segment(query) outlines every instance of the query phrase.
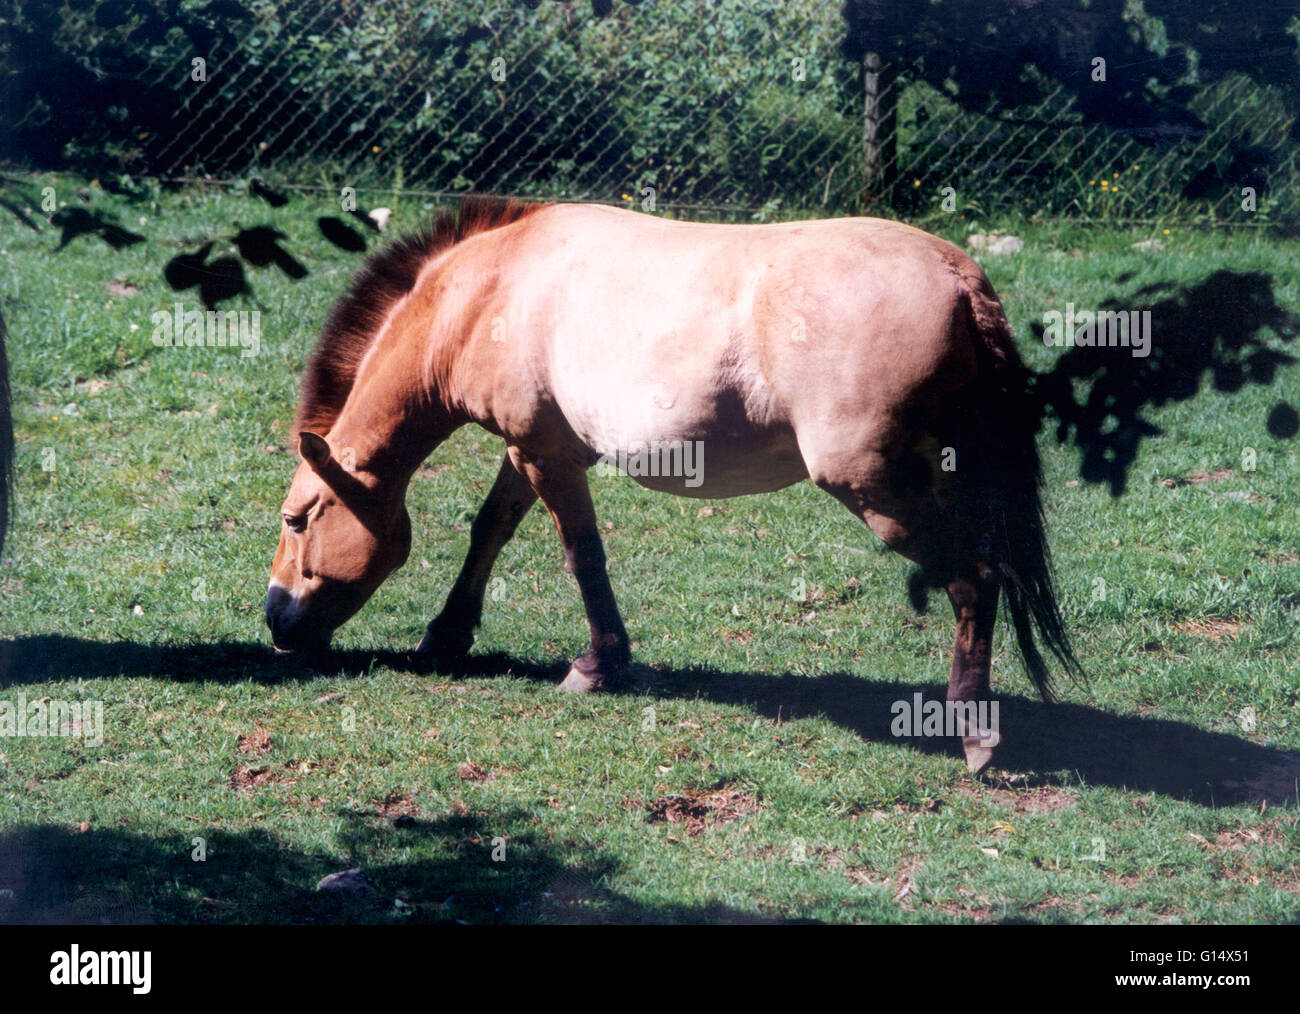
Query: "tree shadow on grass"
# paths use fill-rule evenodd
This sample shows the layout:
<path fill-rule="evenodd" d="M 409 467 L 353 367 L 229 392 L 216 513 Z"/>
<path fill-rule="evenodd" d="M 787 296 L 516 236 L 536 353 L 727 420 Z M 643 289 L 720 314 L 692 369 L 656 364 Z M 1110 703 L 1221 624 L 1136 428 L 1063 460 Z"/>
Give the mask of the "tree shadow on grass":
<path fill-rule="evenodd" d="M 338 814 L 344 824 L 334 852 L 297 850 L 264 829 L 235 832 L 207 829 L 197 822 L 192 832 L 151 836 L 119 828 L 93 828 L 83 833 L 56 825 L 22 825 L 0 832 L 0 924 L 205 924 L 660 923 L 768 923 L 782 921 L 722 905 L 645 905 L 604 887 L 605 879 L 619 870 L 618 861 L 589 849 L 569 848 L 565 858 L 527 829 L 529 815 L 522 812 L 431 816 L 399 824 L 378 814 L 342 809 Z M 314 886 L 326 875 L 358 866 L 373 889 L 363 893 L 317 891 Z M 491 841 L 497 835 L 507 836 L 505 861 L 493 862 Z M 369 860 L 380 853 L 416 857 L 397 861 Z M 196 860 L 196 838 L 203 839 L 204 859 Z"/>
<path fill-rule="evenodd" d="M 1247 384 L 1272 385 L 1279 368 L 1293 364 L 1296 358 L 1269 345 L 1269 337 L 1290 342 L 1298 332 L 1297 322 L 1274 298 L 1272 277 L 1258 272 L 1240 272 L 1223 269 L 1215 271 L 1193 286 L 1156 283 L 1104 302 L 1098 310 L 1150 310 L 1150 355 L 1134 357 L 1130 348 L 1076 346 L 1063 353 L 1050 371 L 1030 377 L 1033 394 L 1045 419 L 1055 420 L 1055 437 L 1059 443 L 1073 443 L 1083 452 L 1079 476 L 1087 482 L 1107 482 L 1114 497 L 1123 494 L 1142 439 L 1161 436 L 1165 432 L 1142 416 L 1145 410 L 1196 397 L 1207 377 L 1216 392 L 1235 392 Z M 1286 439 L 1288 426 L 1277 423 L 1295 417 L 1295 410 L 1283 402 L 1260 424 L 1251 440 Z M 1043 340 L 1044 324 L 1031 325 L 1036 339 Z"/>
<path fill-rule="evenodd" d="M 1233 734 L 1207 731 L 1181 721 L 1109 713 L 1075 703 L 1044 704 L 1028 697 L 999 693 L 1000 725 L 1007 738 L 997 759 L 1000 770 L 1038 774 L 1044 781 L 1064 777 L 1139 793 L 1152 792 L 1206 806 L 1268 803 L 1274 806 L 1300 806 L 1300 753 L 1254 743 Z M 408 652 L 335 651 L 315 667 L 293 657 L 277 657 L 269 647 L 245 642 L 173 647 L 95 642 L 56 636 L 38 636 L 0 644 L 0 686 L 15 686 L 55 679 L 142 676 L 186 682 L 255 682 L 267 685 L 314 680 L 325 674 L 362 674 L 376 665 L 412 671 Z M 912 700 L 914 694 L 942 701 L 944 683 L 881 683 L 840 671 L 814 677 L 690 667 L 671 670 L 651 669 L 619 692 L 668 699 L 700 699 L 749 709 L 774 721 L 821 716 L 869 741 L 894 744 L 923 753 L 960 755 L 955 743 L 947 739 L 893 736 L 894 702 Z M 498 653 L 474 654 L 441 677 L 490 677 L 506 674 L 547 683 L 559 683 L 568 668 L 566 660 L 535 661 Z"/>

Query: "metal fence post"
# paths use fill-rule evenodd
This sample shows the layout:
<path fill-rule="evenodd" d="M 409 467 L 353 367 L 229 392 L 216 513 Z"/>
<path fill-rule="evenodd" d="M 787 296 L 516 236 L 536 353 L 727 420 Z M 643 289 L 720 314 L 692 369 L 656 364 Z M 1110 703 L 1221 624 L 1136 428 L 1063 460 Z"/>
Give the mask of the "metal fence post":
<path fill-rule="evenodd" d="M 897 112 L 896 91 L 891 86 L 889 69 L 884 65 L 878 52 L 867 52 L 863 60 L 864 102 L 864 130 L 863 137 L 864 173 L 861 206 L 864 211 L 883 203 L 888 205 L 897 170 Z"/>

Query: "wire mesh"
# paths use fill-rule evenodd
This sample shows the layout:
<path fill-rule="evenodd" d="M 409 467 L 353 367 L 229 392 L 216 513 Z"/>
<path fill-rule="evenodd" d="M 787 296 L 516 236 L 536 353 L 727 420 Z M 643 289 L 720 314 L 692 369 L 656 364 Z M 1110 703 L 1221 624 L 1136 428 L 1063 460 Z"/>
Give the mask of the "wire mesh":
<path fill-rule="evenodd" d="M 842 20 L 834 7 L 803 0 L 683 5 L 619 3 L 598 18 L 588 2 L 464 4 L 449 0 L 402 0 L 376 5 L 342 0 L 225 0 L 205 6 L 171 1 L 171 23 L 156 4 L 99 1 L 62 6 L 54 43 L 77 57 L 114 96 L 61 150 L 71 164 L 168 179 L 246 179 L 254 175 L 293 185 L 403 187 L 442 193 L 489 191 L 526 197 L 727 209 L 758 217 L 783 211 L 843 213 L 869 208 L 907 215 L 1011 208 L 1048 215 L 1114 219 L 1278 220 L 1300 217 L 1300 155 L 1293 113 L 1272 90 L 1240 76 L 1204 87 L 1192 104 L 1205 128 L 1156 138 L 1085 121 L 1068 92 L 1051 82 L 1026 82 L 1042 98 L 1013 110 L 975 114 L 897 67 L 882 77 L 875 165 L 866 164 L 862 64 L 841 57 Z M 37 98 L 10 112 L 6 136 L 15 160 L 31 137 L 56 128 L 65 112 Z"/>

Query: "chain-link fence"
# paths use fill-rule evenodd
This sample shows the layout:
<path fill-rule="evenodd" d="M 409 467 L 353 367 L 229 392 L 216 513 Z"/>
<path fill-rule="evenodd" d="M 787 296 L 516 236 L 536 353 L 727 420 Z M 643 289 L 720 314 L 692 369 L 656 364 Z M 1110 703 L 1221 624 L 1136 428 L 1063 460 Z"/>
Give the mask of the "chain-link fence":
<path fill-rule="evenodd" d="M 658 205 L 752 215 L 889 209 L 903 215 L 1008 209 L 1090 218 L 1273 221 L 1300 218 L 1300 151 L 1293 116 L 1277 93 L 1244 77 L 1229 77 L 1200 90 L 1191 104 L 1204 129 L 1130 130 L 1085 122 L 1069 92 L 1050 81 L 1025 81 L 1033 104 L 994 114 L 976 114 L 905 72 L 873 74 L 842 56 L 843 21 L 838 7 L 811 0 L 719 0 L 713 3 L 505 2 L 472 5 L 453 0 L 406 0 L 369 4 L 343 0 L 90 0 L 23 7 L 8 23 L 8 81 L 4 140 L 13 161 L 172 179 L 261 177 L 289 185 L 396 187 L 442 193 L 485 191 L 552 199 L 643 202 L 652 191 Z M 75 109 L 54 101 L 39 60 L 67 68 Z"/>

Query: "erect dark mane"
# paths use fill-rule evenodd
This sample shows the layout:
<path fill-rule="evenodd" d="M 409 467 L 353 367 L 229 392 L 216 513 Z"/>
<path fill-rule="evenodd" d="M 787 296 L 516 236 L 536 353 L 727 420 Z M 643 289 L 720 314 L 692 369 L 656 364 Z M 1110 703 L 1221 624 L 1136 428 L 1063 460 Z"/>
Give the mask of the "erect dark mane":
<path fill-rule="evenodd" d="M 299 406 L 289 438 L 295 448 L 299 433 L 306 429 L 323 435 L 332 427 L 347 400 L 361 362 L 393 305 L 413 289 L 421 268 L 435 255 L 469 236 L 513 223 L 545 206 L 490 196 L 464 198 L 456 208 L 440 215 L 428 229 L 399 240 L 368 258 L 361 270 L 354 276 L 346 293 L 333 306 L 305 372 Z"/>

